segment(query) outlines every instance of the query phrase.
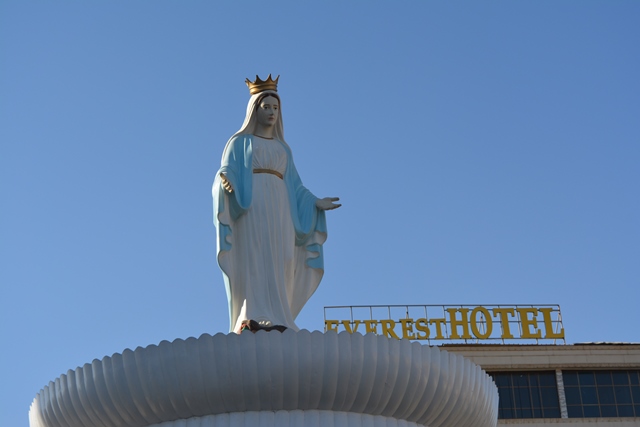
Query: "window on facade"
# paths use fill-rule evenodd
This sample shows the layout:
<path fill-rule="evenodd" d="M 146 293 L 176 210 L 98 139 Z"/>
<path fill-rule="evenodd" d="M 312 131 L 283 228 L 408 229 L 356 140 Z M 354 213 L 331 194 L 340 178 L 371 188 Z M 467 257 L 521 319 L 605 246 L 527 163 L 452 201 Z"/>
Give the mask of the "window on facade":
<path fill-rule="evenodd" d="M 569 418 L 614 417 L 640 417 L 640 370 L 603 370 L 601 371 L 563 371 L 563 378 L 568 414 Z"/>
<path fill-rule="evenodd" d="M 499 399 L 499 419 L 534 418 L 560 418 L 559 402 L 555 372 L 506 372 L 490 373 L 498 387 Z"/>

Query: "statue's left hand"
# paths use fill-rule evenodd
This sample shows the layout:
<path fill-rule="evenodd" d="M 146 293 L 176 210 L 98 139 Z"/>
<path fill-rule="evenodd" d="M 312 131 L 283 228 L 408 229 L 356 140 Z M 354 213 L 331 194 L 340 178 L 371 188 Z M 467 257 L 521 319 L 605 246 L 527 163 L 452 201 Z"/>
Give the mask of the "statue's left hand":
<path fill-rule="evenodd" d="M 340 200 L 338 197 L 327 197 L 325 198 L 316 200 L 316 206 L 318 209 L 325 210 L 332 210 L 340 207 L 342 205 L 340 204 L 333 203 Z"/>

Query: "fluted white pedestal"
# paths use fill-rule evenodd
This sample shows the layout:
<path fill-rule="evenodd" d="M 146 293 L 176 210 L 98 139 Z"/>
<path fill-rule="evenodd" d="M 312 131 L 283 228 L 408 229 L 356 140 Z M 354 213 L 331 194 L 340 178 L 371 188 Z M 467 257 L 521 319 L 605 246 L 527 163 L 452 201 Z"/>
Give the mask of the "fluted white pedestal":
<path fill-rule="evenodd" d="M 49 383 L 35 398 L 30 411 L 30 427 L 231 427 L 358 426 L 367 427 L 461 426 L 488 427 L 497 425 L 497 390 L 490 377 L 476 365 L 456 354 L 404 340 L 394 340 L 370 334 L 326 333 L 288 330 L 283 333 L 275 332 L 206 335 L 123 352 L 85 365 Z"/>

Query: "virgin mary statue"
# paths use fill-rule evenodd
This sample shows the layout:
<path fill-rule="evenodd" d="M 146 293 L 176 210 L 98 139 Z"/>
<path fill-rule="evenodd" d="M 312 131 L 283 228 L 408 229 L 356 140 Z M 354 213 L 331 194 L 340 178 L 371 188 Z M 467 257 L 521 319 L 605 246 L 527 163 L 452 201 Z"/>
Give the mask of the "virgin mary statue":
<path fill-rule="evenodd" d="M 257 322 L 260 327 L 269 328 L 276 326 L 299 330 L 294 321 L 302 308 L 317 288 L 323 274 L 323 244 L 328 236 L 324 211 L 337 208 L 337 198 L 318 199 L 302 183 L 294 164 L 291 151 L 284 137 L 280 98 L 277 92 L 278 77 L 274 81 L 270 75 L 264 82 L 257 75 L 255 82 L 246 81 L 251 93 L 243 126 L 229 140 L 224 149 L 220 168 L 213 183 L 214 219 L 217 230 L 217 261 L 223 273 L 229 305 L 230 331 L 239 333 L 247 323 Z"/>

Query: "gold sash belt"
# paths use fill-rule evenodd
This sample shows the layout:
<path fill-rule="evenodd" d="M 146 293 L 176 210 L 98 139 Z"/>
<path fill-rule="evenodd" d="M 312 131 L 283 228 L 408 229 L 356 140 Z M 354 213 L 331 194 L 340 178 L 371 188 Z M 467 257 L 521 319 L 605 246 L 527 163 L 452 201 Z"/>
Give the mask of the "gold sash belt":
<path fill-rule="evenodd" d="M 274 170 L 255 168 L 257 169 L 253 169 L 253 173 L 267 173 L 272 174 L 280 178 L 281 179 L 283 179 L 283 175 L 279 172 Z"/>

